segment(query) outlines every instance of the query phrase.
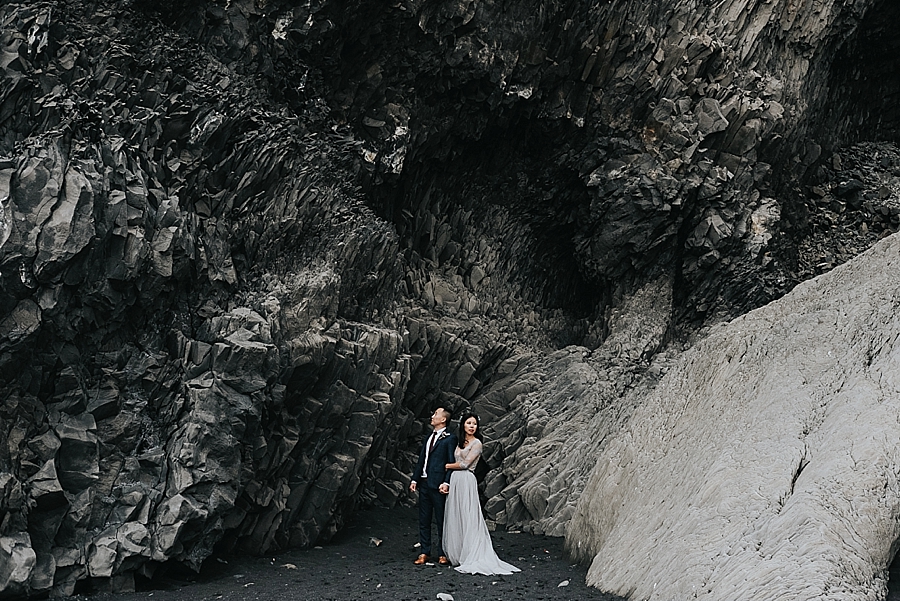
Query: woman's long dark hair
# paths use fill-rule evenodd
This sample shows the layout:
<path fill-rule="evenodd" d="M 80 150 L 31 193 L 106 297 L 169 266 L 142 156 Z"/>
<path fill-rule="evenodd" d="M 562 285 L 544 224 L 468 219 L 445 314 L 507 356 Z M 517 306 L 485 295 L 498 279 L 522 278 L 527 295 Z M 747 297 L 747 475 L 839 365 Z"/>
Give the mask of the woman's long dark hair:
<path fill-rule="evenodd" d="M 480 420 L 474 412 L 468 411 L 463 413 L 460 419 L 458 429 L 458 448 L 464 448 L 466 435 L 465 428 L 465 422 L 470 418 L 475 418 L 477 426 L 475 434 L 475 438 L 483 442 L 483 439 L 480 426 Z"/>

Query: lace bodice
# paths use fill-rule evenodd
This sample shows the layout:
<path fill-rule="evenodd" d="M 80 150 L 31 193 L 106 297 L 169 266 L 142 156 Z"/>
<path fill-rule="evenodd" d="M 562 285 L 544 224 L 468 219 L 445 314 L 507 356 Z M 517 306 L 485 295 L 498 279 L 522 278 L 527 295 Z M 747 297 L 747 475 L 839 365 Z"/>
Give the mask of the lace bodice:
<path fill-rule="evenodd" d="M 467 447 L 460 449 L 458 445 L 454 452 L 456 461 L 463 469 L 467 469 L 473 471 L 482 454 L 483 448 L 483 444 L 479 439 L 474 439 L 465 446 Z"/>

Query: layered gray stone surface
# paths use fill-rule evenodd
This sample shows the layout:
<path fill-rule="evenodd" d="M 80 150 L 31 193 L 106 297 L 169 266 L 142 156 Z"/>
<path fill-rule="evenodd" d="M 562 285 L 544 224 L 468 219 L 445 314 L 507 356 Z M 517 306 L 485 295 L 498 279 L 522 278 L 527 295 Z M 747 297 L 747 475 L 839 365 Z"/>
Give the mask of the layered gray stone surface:
<path fill-rule="evenodd" d="M 639 599 L 878 599 L 886 595 L 886 575 L 900 532 L 900 457 L 896 442 L 900 433 L 900 286 L 895 275 L 900 265 L 900 237 L 892 236 L 852 261 L 799 286 L 783 298 L 723 325 L 681 356 L 653 390 L 639 401 L 626 426 L 612 436 L 599 454 L 567 530 L 567 546 L 576 557 L 592 559 L 587 581 L 605 590 Z"/>

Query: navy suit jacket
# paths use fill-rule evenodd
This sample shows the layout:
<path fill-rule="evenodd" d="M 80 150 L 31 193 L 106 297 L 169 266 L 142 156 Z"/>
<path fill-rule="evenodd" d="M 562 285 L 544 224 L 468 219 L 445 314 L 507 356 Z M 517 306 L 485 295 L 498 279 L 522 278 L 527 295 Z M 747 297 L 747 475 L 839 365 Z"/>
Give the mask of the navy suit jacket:
<path fill-rule="evenodd" d="M 445 470 L 445 464 L 456 462 L 454 451 L 458 443 L 457 436 L 445 430 L 438 438 L 429 456 L 427 471 L 427 485 L 433 488 L 437 488 L 444 482 L 449 482 L 452 471 Z M 423 484 L 422 471 L 425 460 L 426 445 L 428 444 L 431 434 L 424 441 L 420 450 L 419 457 L 412 479 L 420 486 Z"/>

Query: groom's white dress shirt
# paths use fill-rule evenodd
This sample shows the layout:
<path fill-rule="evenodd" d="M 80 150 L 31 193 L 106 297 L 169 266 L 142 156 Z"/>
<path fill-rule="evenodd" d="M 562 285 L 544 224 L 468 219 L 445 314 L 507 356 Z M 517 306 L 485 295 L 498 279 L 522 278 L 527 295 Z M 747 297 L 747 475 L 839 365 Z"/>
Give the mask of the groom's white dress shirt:
<path fill-rule="evenodd" d="M 427 467 L 431 449 L 432 446 L 446 429 L 447 428 L 441 428 L 435 430 L 429 438 L 425 448 L 425 455 L 422 473 L 422 477 L 427 478 Z"/>

